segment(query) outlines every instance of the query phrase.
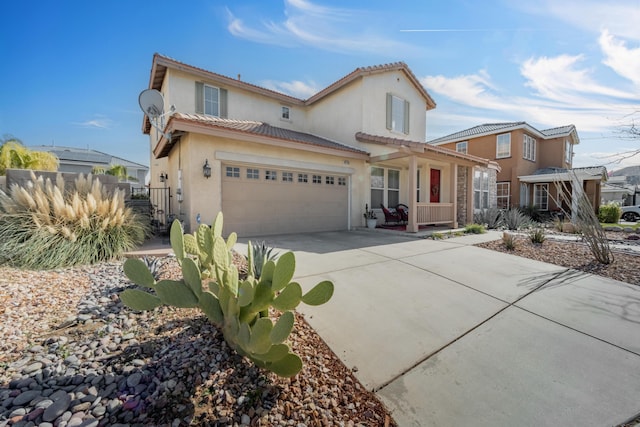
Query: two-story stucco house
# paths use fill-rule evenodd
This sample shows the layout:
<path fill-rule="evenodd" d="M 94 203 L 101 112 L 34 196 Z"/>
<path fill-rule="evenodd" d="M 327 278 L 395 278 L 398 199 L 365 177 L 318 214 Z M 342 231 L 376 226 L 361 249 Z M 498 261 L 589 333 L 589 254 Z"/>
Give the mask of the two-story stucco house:
<path fill-rule="evenodd" d="M 539 130 L 524 122 L 484 124 L 429 141 L 431 145 L 450 149 L 480 157 L 492 159 L 498 163 L 501 169 L 498 173 L 496 186 L 497 206 L 502 209 L 520 206 L 534 206 L 542 211 L 554 210 L 558 209 L 555 182 L 565 182 L 572 181 L 568 171 L 573 171 L 581 183 L 586 194 L 597 212 L 600 202 L 600 193 L 601 181 L 606 179 L 606 171 L 603 167 L 581 168 L 572 169 L 573 149 L 580 142 L 575 126 L 571 125 L 544 130 Z M 482 200 L 476 200 L 474 206 L 476 210 L 488 207 Z"/>
<path fill-rule="evenodd" d="M 149 87 L 163 93 L 166 111 L 175 105 L 175 112 L 158 125 L 164 132 L 157 132 L 145 115 L 142 130 L 151 136 L 151 186 L 160 186 L 160 177 L 173 191 L 171 211 L 184 221 L 186 230 L 194 230 L 198 220 L 209 224 L 219 210 L 225 215 L 225 232 L 235 231 L 242 236 L 333 230 L 347 230 L 364 225 L 365 204 L 377 210 L 379 223 L 385 222 L 379 206 L 394 207 L 401 202 L 409 207 L 408 231 L 417 231 L 421 224 L 463 224 L 473 219 L 467 215 L 472 209 L 474 169 L 495 179 L 498 164 L 479 157 L 426 144 L 426 112 L 436 107 L 435 103 L 405 63 L 359 68 L 307 99 L 303 100 L 199 68 L 156 54 L 153 58 Z"/>

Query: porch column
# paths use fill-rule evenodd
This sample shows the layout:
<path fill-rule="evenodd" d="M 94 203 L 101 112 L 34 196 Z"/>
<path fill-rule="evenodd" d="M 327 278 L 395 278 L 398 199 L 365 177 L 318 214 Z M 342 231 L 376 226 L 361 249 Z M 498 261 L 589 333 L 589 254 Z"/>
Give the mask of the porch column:
<path fill-rule="evenodd" d="M 419 228 L 417 221 L 417 157 L 413 154 L 409 160 L 409 178 L 408 182 L 409 190 L 409 211 L 407 229 L 406 227 L 407 232 L 418 232 Z"/>
<path fill-rule="evenodd" d="M 452 210 L 453 217 L 453 221 L 452 225 L 454 229 L 458 227 L 457 216 L 457 180 L 458 176 L 457 171 L 457 164 L 451 164 L 450 169 L 450 189 L 451 187 L 450 195 L 451 201 L 453 205 Z"/>
<path fill-rule="evenodd" d="M 571 222 L 575 224 L 577 220 L 577 214 L 579 207 L 579 197 L 581 196 L 581 192 L 583 193 L 585 192 L 583 186 L 584 185 L 582 180 L 574 179 L 571 181 L 572 187 L 571 211 Z M 579 186 L 579 190 L 577 189 Z"/>
<path fill-rule="evenodd" d="M 467 179 L 467 214 L 465 219 L 467 223 L 473 223 L 474 217 L 474 181 L 475 167 L 469 165 L 468 169 L 469 173 Z"/>

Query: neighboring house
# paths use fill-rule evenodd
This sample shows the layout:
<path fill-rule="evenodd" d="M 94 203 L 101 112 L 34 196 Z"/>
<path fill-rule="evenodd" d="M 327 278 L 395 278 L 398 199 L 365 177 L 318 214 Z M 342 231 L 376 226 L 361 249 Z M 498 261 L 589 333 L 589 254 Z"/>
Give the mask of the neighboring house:
<path fill-rule="evenodd" d="M 55 154 L 59 160 L 58 172 L 65 172 L 90 174 L 94 168 L 101 168 L 106 170 L 115 165 L 121 165 L 126 168 L 128 176 L 133 178 L 126 181 L 136 186 L 144 187 L 146 177 L 149 170 L 147 166 L 140 164 L 118 157 L 91 149 L 57 146 L 33 146 L 29 149 L 40 151 L 47 151 Z"/>
<path fill-rule="evenodd" d="M 613 202 L 617 203 L 622 206 L 635 204 L 634 201 L 634 196 L 636 192 L 636 185 L 628 184 L 627 181 L 627 177 L 622 175 L 618 176 L 609 176 L 607 182 L 603 184 L 601 191 L 601 202 L 605 204 Z"/>
<path fill-rule="evenodd" d="M 524 122 L 485 124 L 429 141 L 429 144 L 493 160 L 500 165 L 501 170 L 497 175 L 497 206 L 502 209 L 520 206 L 534 206 L 543 211 L 558 210 L 555 183 L 558 179 L 566 183 L 570 177 L 569 170 L 574 170 L 595 210 L 599 208 L 601 182 L 606 180 L 606 168 L 588 168 L 572 169 L 572 163 L 574 146 L 580 143 L 575 126 L 571 125 L 544 130 L 539 130 Z M 487 204 L 482 200 L 475 200 L 474 209 L 486 208 Z"/>
<path fill-rule="evenodd" d="M 172 190 L 172 210 L 183 222 L 187 230 L 196 229 L 198 221 L 209 225 L 218 211 L 224 212 L 225 232 L 236 231 L 240 236 L 350 229 L 364 225 L 365 204 L 377 210 L 379 223 L 385 222 L 379 204 L 394 208 L 399 202 L 409 206 L 408 231 L 417 231 L 421 224 L 464 224 L 472 220 L 469 214 L 473 197 L 472 179 L 475 171 L 486 177 L 487 185 L 477 190 L 484 197 L 489 197 L 489 186 L 499 166 L 483 158 L 425 144 L 426 111 L 435 108 L 435 103 L 405 63 L 359 68 L 307 99 L 303 100 L 205 70 L 156 54 L 153 58 L 149 87 L 163 93 L 166 112 L 173 105 L 176 111 L 160 122 L 164 135 L 152 127 L 148 117 L 143 118 L 143 132 L 150 135 L 152 187 L 169 186 Z"/>

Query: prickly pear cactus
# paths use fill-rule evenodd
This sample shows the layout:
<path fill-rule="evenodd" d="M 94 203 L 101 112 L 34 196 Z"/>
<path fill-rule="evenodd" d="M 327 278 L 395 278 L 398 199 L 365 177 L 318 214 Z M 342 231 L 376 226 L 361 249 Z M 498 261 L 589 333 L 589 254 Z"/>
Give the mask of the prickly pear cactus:
<path fill-rule="evenodd" d="M 234 264 L 231 249 L 236 242 L 237 236 L 233 232 L 226 241 L 222 238 L 223 216 L 219 213 L 211 228 L 202 224 L 194 234 L 184 234 L 178 221 L 173 222 L 170 234 L 172 248 L 181 267 L 183 277 L 180 281 L 168 280 L 157 281 L 142 260 L 131 258 L 124 263 L 124 272 L 131 281 L 150 290 L 129 289 L 122 292 L 120 296 L 123 303 L 133 310 L 151 310 L 163 304 L 186 308 L 199 307 L 211 322 L 221 330 L 228 344 L 239 353 L 249 358 L 257 365 L 285 378 L 295 376 L 303 366 L 300 357 L 292 352 L 286 341 L 294 326 L 294 309 L 302 302 L 309 305 L 320 305 L 325 303 L 333 296 L 334 286 L 330 281 L 320 282 L 304 295 L 300 284 L 291 281 L 295 270 L 295 256 L 290 252 L 281 255 L 277 261 L 269 260 L 264 264 L 259 280 L 253 274 L 252 257 L 249 256 L 249 276 L 244 280 L 240 280 L 237 268 Z M 269 316 L 269 308 L 273 308 L 281 313 L 274 323 Z"/>

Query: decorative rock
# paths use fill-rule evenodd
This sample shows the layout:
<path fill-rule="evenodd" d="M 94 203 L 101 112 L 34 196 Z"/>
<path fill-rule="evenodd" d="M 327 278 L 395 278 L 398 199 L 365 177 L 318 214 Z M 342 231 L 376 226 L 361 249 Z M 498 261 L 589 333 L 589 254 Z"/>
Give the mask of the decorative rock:
<path fill-rule="evenodd" d="M 136 387 L 140 382 L 142 378 L 142 373 L 138 372 L 135 372 L 128 377 L 126 382 L 128 387 Z"/>
<path fill-rule="evenodd" d="M 64 393 L 64 394 L 54 399 L 52 404 L 48 407 L 46 409 L 43 415 L 43 420 L 48 422 L 52 422 L 61 415 L 68 409 L 71 402 L 71 398 L 68 393 Z"/>
<path fill-rule="evenodd" d="M 24 405 L 29 402 L 30 402 L 37 397 L 40 396 L 40 392 L 35 390 L 30 390 L 22 393 L 16 397 L 13 401 L 13 406 L 20 406 Z"/>
<path fill-rule="evenodd" d="M 35 362 L 23 368 L 22 373 L 26 375 L 28 375 L 35 372 L 39 370 L 44 366 L 41 362 Z"/>
<path fill-rule="evenodd" d="M 246 414 L 242 414 L 241 419 L 241 424 L 249 426 L 251 422 L 251 418 Z"/>

